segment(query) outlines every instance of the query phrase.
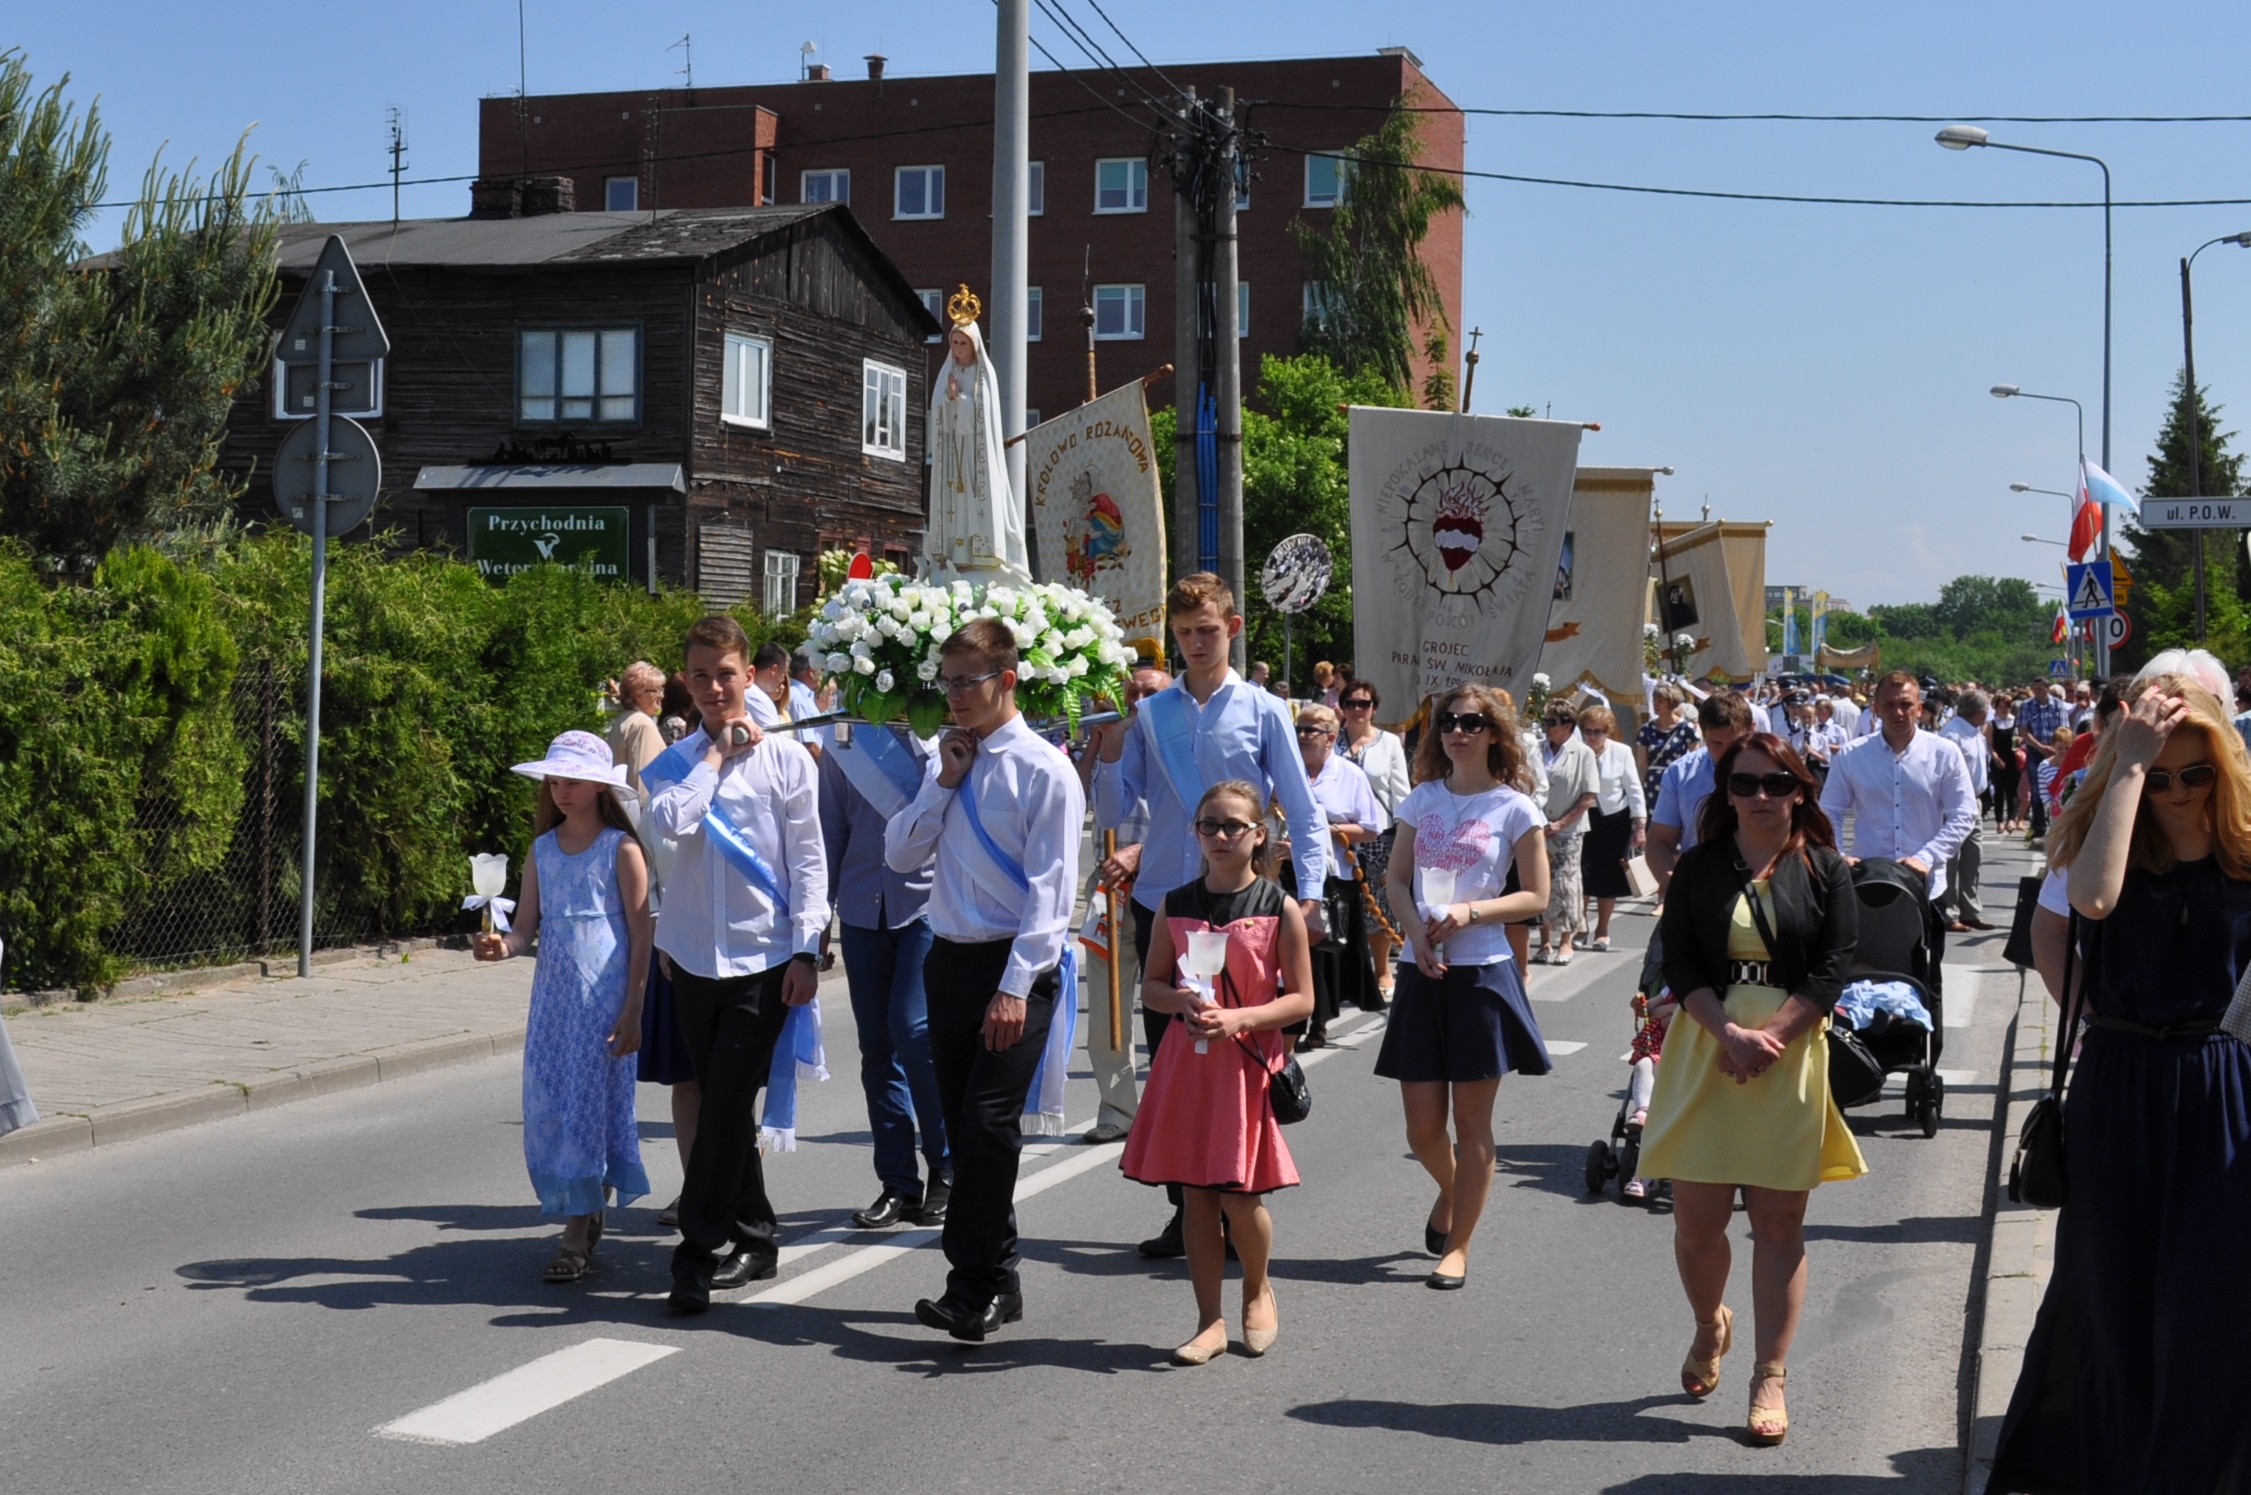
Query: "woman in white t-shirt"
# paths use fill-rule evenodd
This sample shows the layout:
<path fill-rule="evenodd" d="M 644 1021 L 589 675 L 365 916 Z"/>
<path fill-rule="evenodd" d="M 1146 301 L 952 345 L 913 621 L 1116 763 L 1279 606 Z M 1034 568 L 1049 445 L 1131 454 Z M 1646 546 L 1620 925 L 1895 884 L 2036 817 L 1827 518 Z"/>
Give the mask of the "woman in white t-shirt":
<path fill-rule="evenodd" d="M 1465 1284 L 1468 1246 L 1489 1194 L 1494 1164 L 1492 1111 L 1500 1079 L 1510 1072 L 1545 1074 L 1552 1067 L 1506 937 L 1506 924 L 1544 911 L 1550 894 L 1544 816 L 1532 800 L 1513 786 L 1525 769 L 1510 712 L 1490 690 L 1470 687 L 1438 698 L 1415 759 L 1417 785 L 1397 807 L 1397 839 L 1388 873 L 1391 904 L 1401 912 L 1414 962 L 1402 966 L 1375 1073 L 1400 1081 L 1409 1143 L 1440 1191 L 1425 1226 L 1425 1247 L 1442 1260 L 1425 1282 L 1434 1289 L 1457 1289 Z M 1432 868 L 1453 873 L 1451 899 L 1435 907 L 1417 896 Z M 1521 890 L 1502 893 L 1513 861 Z"/>

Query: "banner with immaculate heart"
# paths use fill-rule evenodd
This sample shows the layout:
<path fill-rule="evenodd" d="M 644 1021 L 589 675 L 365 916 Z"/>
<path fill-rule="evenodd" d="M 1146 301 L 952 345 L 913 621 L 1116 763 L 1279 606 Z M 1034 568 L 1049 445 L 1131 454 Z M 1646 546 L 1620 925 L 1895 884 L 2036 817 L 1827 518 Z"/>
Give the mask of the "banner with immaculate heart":
<path fill-rule="evenodd" d="M 1080 588 L 1108 605 L 1128 640 L 1162 636 L 1168 576 L 1159 468 L 1141 384 L 1135 380 L 1071 412 L 1040 423 L 1025 436 L 1028 512 L 1036 528 L 1041 580 Z"/>
<path fill-rule="evenodd" d="M 1351 504 L 1356 670 L 1405 712 L 1424 697 L 1465 684 L 1507 688 L 1518 698 L 1540 663 L 1570 519 L 1581 423 L 1356 406 L 1349 409 L 1349 487 Z"/>
<path fill-rule="evenodd" d="M 1616 704 L 1639 701 L 1645 661 L 1642 629 L 1646 614 L 1649 525 L 1655 470 L 1643 468 L 1581 468 L 1576 469 L 1568 530 L 1557 576 L 1540 668 L 1551 677 L 1553 692 L 1564 695 L 1590 682 Z"/>

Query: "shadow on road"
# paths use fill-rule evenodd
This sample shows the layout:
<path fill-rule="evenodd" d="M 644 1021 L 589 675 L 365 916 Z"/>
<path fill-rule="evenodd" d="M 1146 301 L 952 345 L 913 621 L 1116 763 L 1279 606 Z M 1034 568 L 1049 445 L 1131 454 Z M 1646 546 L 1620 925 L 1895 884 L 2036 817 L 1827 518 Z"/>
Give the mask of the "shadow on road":
<path fill-rule="evenodd" d="M 1865 1225 L 1848 1225 L 1809 1223 L 1804 1227 L 1804 1237 L 1808 1242 L 1821 1240 L 1862 1241 L 1884 1244 L 1975 1243 L 1981 1236 L 1985 1225 L 1978 1216 L 1945 1217 L 1924 1216 Z"/>
<path fill-rule="evenodd" d="M 893 1366 L 901 1371 L 931 1378 L 959 1374 L 991 1374 L 1033 1367 L 1109 1375 L 1167 1370 L 1170 1347 L 1023 1336 L 1020 1324 L 981 1344 L 954 1342 L 920 1324 L 911 1311 L 889 1312 L 790 1305 L 749 1308 L 739 1313 L 716 1312 L 704 1322 L 719 1332 L 777 1347 L 827 1346 L 842 1358 Z M 1036 1320 L 1039 1304 L 1035 1298 L 1028 1310 Z M 879 1333 L 863 1325 L 901 1331 Z"/>
<path fill-rule="evenodd" d="M 1743 1491 L 1763 1495 L 1900 1495 L 1904 1491 L 1954 1491 L 1961 1485 L 1960 1453 L 1949 1447 L 1905 1451 L 1889 1455 L 1895 1471 L 1889 1475 L 1694 1473 L 1651 1474 L 1605 1488 L 1603 1495 L 1732 1495 Z"/>
<path fill-rule="evenodd" d="M 1740 1436 L 1731 1430 L 1646 1413 L 1694 1405 L 1685 1395 L 1655 1395 L 1628 1400 L 1563 1407 L 1539 1407 L 1477 1402 L 1434 1404 L 1355 1399 L 1310 1403 L 1291 1408 L 1287 1414 L 1292 1419 L 1325 1427 L 1381 1429 L 1499 1447 L 1548 1442 L 1634 1442 L 1685 1444 L 1692 1438 L 1734 1440 Z"/>

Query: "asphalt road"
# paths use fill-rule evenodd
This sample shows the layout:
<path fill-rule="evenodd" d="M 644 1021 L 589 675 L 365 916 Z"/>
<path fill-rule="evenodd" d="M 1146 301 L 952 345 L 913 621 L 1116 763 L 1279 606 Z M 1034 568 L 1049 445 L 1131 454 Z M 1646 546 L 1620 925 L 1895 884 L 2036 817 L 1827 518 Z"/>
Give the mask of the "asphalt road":
<path fill-rule="evenodd" d="M 1996 934 L 1956 941 L 1948 960 L 1948 1113 L 1935 1141 L 1907 1125 L 1896 1097 L 1851 1115 L 1873 1173 L 1817 1192 L 1809 1213 L 1810 1307 L 1791 1362 L 1792 1435 L 1779 1450 L 1742 1443 L 1748 1334 L 1708 1404 L 1683 1398 L 1675 1376 L 1690 1334 L 1664 1216 L 1585 1195 L 1582 1159 L 1616 1114 L 1638 952 L 1533 971 L 1535 1007 L 1558 1058 L 1554 1076 L 1504 1083 L 1497 1110 L 1502 1172 L 1461 1293 L 1427 1292 L 1420 1233 L 1431 1189 L 1405 1152 L 1395 1088 L 1370 1074 L 1378 1023 L 1349 1017 L 1311 1070 L 1316 1113 L 1290 1136 L 1307 1184 L 1276 1199 L 1281 1340 L 1272 1355 L 1176 1369 L 1166 1351 L 1194 1329 L 1185 1272 L 1131 1251 L 1163 1218 L 1162 1197 L 1117 1175 L 1115 1147 L 1052 1146 L 1027 1157 L 1022 1200 L 1028 1317 L 980 1348 L 958 1346 L 913 1322 L 912 1302 L 942 1285 L 932 1232 L 855 1233 L 846 1217 L 875 1196 L 846 1005 L 825 1003 L 834 1080 L 803 1092 L 803 1151 L 773 1162 L 770 1180 L 790 1244 L 782 1275 L 686 1326 L 663 1313 L 668 1239 L 652 1218 L 678 1177 L 662 1091 L 644 1090 L 646 1157 L 659 1194 L 614 1218 L 597 1277 L 574 1289 L 537 1280 L 551 1248 L 521 1169 L 517 1064 L 497 1059 L 8 1171 L 0 1183 L 0 1488 L 27 1493 L 814 1489 L 1143 1490 L 1159 1480 L 1190 1489 L 1325 1491 L 1953 1491 L 1960 1487 L 1961 1382 L 2002 1039 L 2018 987 Z M 1988 853 L 1988 888 L 2013 887 L 2022 851 Z M 1748 1326 L 1748 1241 L 1741 1225 L 1732 1300 Z M 1621 945 L 1640 947 L 1652 921 L 1621 915 Z M 1090 1083 L 1075 1081 L 1073 1120 L 1092 1114 Z"/>

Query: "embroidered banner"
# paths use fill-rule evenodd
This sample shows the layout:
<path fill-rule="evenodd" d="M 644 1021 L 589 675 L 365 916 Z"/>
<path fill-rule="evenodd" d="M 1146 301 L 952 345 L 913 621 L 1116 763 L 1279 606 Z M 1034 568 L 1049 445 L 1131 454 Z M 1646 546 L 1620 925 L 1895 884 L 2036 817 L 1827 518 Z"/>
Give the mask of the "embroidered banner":
<path fill-rule="evenodd" d="M 1353 406 L 1348 419 L 1356 668 L 1391 700 L 1407 703 L 1458 685 L 1503 686 L 1519 697 L 1540 661 L 1567 534 L 1581 425 L 1574 423 Z"/>
<path fill-rule="evenodd" d="M 1575 475 L 1564 567 L 1559 569 L 1540 668 L 1551 677 L 1553 691 L 1564 694 L 1590 682 L 1615 703 L 1637 709 L 1645 666 L 1642 627 L 1646 617 L 1649 520 L 1655 473 L 1653 469 L 1579 467 Z"/>
<path fill-rule="evenodd" d="M 1025 438 L 1029 514 L 1036 526 L 1041 580 L 1073 586 L 1100 599 L 1111 609 L 1128 640 L 1164 637 L 1163 601 L 1168 579 L 1159 468 L 1141 385 L 1137 380 L 1032 429 Z"/>

